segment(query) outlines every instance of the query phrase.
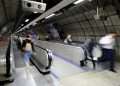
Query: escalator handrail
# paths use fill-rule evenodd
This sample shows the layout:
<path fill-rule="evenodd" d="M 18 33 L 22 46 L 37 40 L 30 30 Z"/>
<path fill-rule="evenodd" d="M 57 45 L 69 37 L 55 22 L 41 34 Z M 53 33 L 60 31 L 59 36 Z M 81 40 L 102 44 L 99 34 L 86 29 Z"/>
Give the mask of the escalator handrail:
<path fill-rule="evenodd" d="M 15 68 L 15 63 L 14 58 L 13 45 L 13 39 L 11 39 L 11 46 L 10 53 L 10 57 L 11 61 L 10 59 L 11 63 L 11 71 L 12 73 L 12 68 L 16 69 Z"/>
<path fill-rule="evenodd" d="M 46 51 L 48 59 L 48 63 L 49 62 L 47 67 L 45 68 L 48 69 L 51 67 L 52 61 L 52 55 L 48 54 L 51 53 L 50 50 L 42 47 L 40 45 L 34 44 L 34 46 L 42 49 Z"/>
<path fill-rule="evenodd" d="M 7 76 L 11 76 L 10 69 L 11 71 L 11 61 L 10 60 L 11 56 L 10 58 L 11 45 L 11 40 L 9 40 L 8 46 L 6 52 L 6 74 Z"/>
<path fill-rule="evenodd" d="M 15 65 L 13 61 L 14 61 L 13 49 L 12 40 L 11 38 L 9 41 L 9 42 L 6 53 L 6 74 L 7 76 L 11 76 L 13 74 L 13 70 L 11 69 L 15 68 Z M 13 66 L 14 66 L 14 67 L 13 68 Z"/>
<path fill-rule="evenodd" d="M 35 44 L 34 45 L 34 46 L 40 48 L 44 50 L 48 53 L 49 53 L 49 49 L 44 48 L 39 45 Z"/>

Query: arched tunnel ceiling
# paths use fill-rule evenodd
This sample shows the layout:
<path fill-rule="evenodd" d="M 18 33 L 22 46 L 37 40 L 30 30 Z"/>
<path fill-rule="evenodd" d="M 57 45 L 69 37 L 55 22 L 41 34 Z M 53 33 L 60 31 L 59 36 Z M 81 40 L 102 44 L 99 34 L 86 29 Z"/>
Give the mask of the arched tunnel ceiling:
<path fill-rule="evenodd" d="M 107 13 L 108 13 L 109 9 L 115 11 L 116 11 L 117 14 L 120 15 L 120 1 L 118 0 L 92 0 L 92 2 L 88 2 L 81 4 L 79 4 L 75 6 L 71 5 L 70 7 L 66 8 L 61 11 L 63 14 L 63 15 L 57 16 L 47 20 L 44 21 L 49 22 L 51 22 L 52 19 L 52 21 L 55 20 L 59 19 L 58 20 L 62 18 L 63 17 L 67 17 L 65 15 L 67 15 L 68 16 L 69 14 L 69 17 L 73 15 L 82 14 L 86 13 L 92 10 L 94 10 L 94 13 L 92 14 L 87 15 L 89 16 L 93 16 L 93 14 L 95 14 L 97 9 L 97 5 L 101 10 L 103 7 L 104 12 Z M 107 8 L 107 12 L 105 11 L 107 6 L 111 6 L 109 7 L 111 8 Z M 113 7 L 112 9 L 111 7 L 112 5 Z"/>
<path fill-rule="evenodd" d="M 120 2 L 115 0 L 112 1 L 108 0 L 104 0 L 104 3 L 107 3 L 105 4 L 100 4 L 99 8 L 103 7 L 102 13 L 100 17 L 100 19 L 95 19 L 96 11 L 97 4 L 94 4 L 97 2 L 88 2 L 80 4 L 67 8 L 66 8 L 63 10 L 61 15 L 55 16 L 49 19 L 45 20 L 43 24 L 45 25 L 48 24 L 54 24 L 54 26 L 59 26 L 59 28 L 63 29 L 63 31 L 67 34 L 72 34 L 74 38 L 75 36 L 78 41 L 79 39 L 77 38 L 81 37 L 85 37 L 84 39 L 88 37 L 93 37 L 97 40 L 102 36 L 110 32 L 117 32 L 119 35 L 120 33 Z M 119 47 L 119 44 L 118 45 Z"/>
<path fill-rule="evenodd" d="M 44 21 L 44 25 L 46 26 L 47 25 L 53 24 L 55 29 L 59 30 L 60 27 L 61 28 L 65 34 L 71 34 L 73 42 L 74 41 L 80 41 L 84 42 L 87 40 L 85 39 L 94 38 L 97 43 L 101 37 L 102 36 L 108 33 L 112 32 L 116 32 L 118 35 L 116 42 L 116 53 L 117 53 L 116 57 L 119 57 L 116 59 L 120 61 L 119 56 L 120 58 L 120 1 L 116 0 L 103 0 L 104 1 L 104 5 L 102 4 L 100 4 L 99 8 L 103 7 L 103 11 L 101 15 L 102 15 L 100 19 L 95 19 L 94 17 L 96 14 L 96 6 L 97 8 L 96 2 L 88 2 L 79 4 L 75 6 L 70 7 L 63 10 L 61 15 L 55 16 L 49 19 Z M 103 1 L 102 0 L 98 0 L 101 1 Z M 58 27 L 59 25 L 59 28 L 56 28 Z"/>
<path fill-rule="evenodd" d="M 11 27 L 7 28 L 9 29 L 10 28 L 13 32 L 15 29 L 16 25 L 18 25 L 18 26 L 22 23 L 24 23 L 24 21 L 26 18 L 30 18 L 30 20 L 32 20 L 41 14 L 36 14 L 25 12 L 24 14 L 21 7 L 21 1 L 23 0 L 0 0 L 0 31 L 2 31 L 2 28 L 10 23 L 10 22 L 14 22 L 16 24 L 12 24 Z M 46 4 L 47 2 L 47 10 L 51 8 L 55 5 L 61 1 L 62 0 L 43 0 Z M 33 0 L 36 1 L 41 2 L 41 0 Z"/>
<path fill-rule="evenodd" d="M 64 10 L 61 15 L 57 16 L 54 17 L 45 21 L 45 23 L 52 23 L 59 24 L 62 29 L 64 29 L 64 31 L 68 33 L 68 32 L 71 33 L 76 34 L 77 31 L 79 33 L 77 34 L 86 35 L 91 35 L 95 34 L 99 35 L 103 35 L 108 32 L 113 31 L 117 31 L 115 30 L 118 24 L 119 26 L 120 24 L 120 8 L 117 8 L 120 6 L 120 2 L 116 0 L 104 0 L 104 2 L 100 3 L 99 4 L 99 8 L 103 7 L 104 10 L 102 10 L 103 12 L 101 13 L 103 13 L 100 20 L 96 20 L 94 17 L 96 14 L 96 10 L 97 6 L 96 1 L 94 2 L 88 2 L 81 4 L 76 5 Z M 103 0 L 98 0 L 101 1 Z"/>
<path fill-rule="evenodd" d="M 23 22 L 24 24 L 24 22 L 26 18 L 30 18 L 30 21 L 32 21 L 32 20 L 42 14 L 25 13 L 22 12 L 24 11 L 20 11 L 21 9 L 20 4 L 21 0 L 0 0 L 0 30 L 6 25 L 10 22 L 12 21 L 15 23 L 11 25 L 10 30 L 15 31 L 16 28 L 14 27 L 17 27 L 21 25 Z M 98 0 L 99 1 L 101 2 L 100 6 L 103 5 L 111 4 L 115 6 L 118 13 L 120 13 L 120 9 L 119 0 Z M 47 2 L 47 10 L 51 8 L 57 4 L 61 1 L 63 0 L 43 0 L 46 4 Z M 89 4 L 83 5 L 89 9 L 87 10 L 92 9 L 93 9 L 96 4 L 97 0 L 91 0 L 93 1 L 92 2 L 93 7 L 89 6 Z M 86 9 L 82 8 L 84 7 L 80 8 L 82 11 Z M 34 1 L 39 1 L 39 2 L 42 0 L 36 0 Z"/>

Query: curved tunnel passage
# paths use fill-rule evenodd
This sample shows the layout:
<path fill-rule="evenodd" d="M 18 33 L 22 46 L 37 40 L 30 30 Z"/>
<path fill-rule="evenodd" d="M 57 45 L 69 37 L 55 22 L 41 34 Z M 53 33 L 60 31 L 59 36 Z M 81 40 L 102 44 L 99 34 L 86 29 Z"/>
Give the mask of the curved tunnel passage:
<path fill-rule="evenodd" d="M 115 32 L 119 35 L 120 34 L 120 18 L 118 14 L 117 14 L 114 6 L 113 5 L 109 5 L 105 7 L 104 8 L 104 14 L 106 17 L 106 18 L 102 20 L 103 19 L 96 19 L 94 18 L 96 14 L 96 9 L 92 9 L 90 10 L 88 9 L 93 8 L 92 4 L 88 3 L 89 4 L 85 5 L 84 4 L 81 6 L 72 7 L 67 10 L 65 10 L 65 12 L 59 16 L 54 17 L 47 21 L 47 24 L 51 24 L 51 23 L 55 24 L 54 23 L 59 25 L 63 30 L 66 34 L 71 34 L 73 39 L 73 40 L 78 41 L 84 41 L 89 38 L 94 38 L 98 43 L 98 41 L 100 38 L 102 36 L 110 32 Z M 120 36 L 119 36 L 117 38 L 116 52 L 118 55 L 119 58 L 120 55 Z M 119 59 L 120 62 L 120 59 L 118 58 L 116 59 Z"/>
<path fill-rule="evenodd" d="M 5 59 L 3 53 L 1 52 L 2 58 L 0 55 L 0 68 L 5 74 L 5 70 L 4 66 L 6 66 L 6 73 L 8 70 L 11 76 L 5 76 L 0 74 L 0 86 L 3 79 L 8 80 L 15 81 L 5 86 L 21 86 L 22 83 L 25 86 L 37 86 L 41 85 L 45 86 L 59 86 L 58 82 L 64 86 L 72 86 L 76 81 L 76 86 L 88 86 L 88 84 L 91 86 L 99 85 L 112 86 L 119 86 L 120 72 L 120 44 L 120 4 L 119 0 L 84 0 L 80 3 L 75 5 L 73 2 L 77 0 L 32 0 L 40 2 L 43 1 L 47 3 L 47 8 L 45 12 L 41 13 L 26 11 L 22 8 L 21 0 L 11 0 L 10 4 L 8 0 L 1 0 L 0 5 L 0 10 L 1 14 L 0 19 L 0 44 L 2 43 L 1 39 L 3 36 L 7 36 L 7 38 L 11 39 L 10 51 L 8 56 L 10 57 L 10 64 L 7 65 L 6 64 L 5 61 L 8 63 Z M 101 37 L 111 32 L 116 32 L 118 35 L 115 48 L 116 50 L 116 64 L 115 71 L 108 71 L 110 70 L 103 67 L 105 66 L 109 66 L 107 62 L 103 64 L 92 58 L 86 58 L 86 54 L 88 54 L 87 49 L 82 45 L 87 39 L 93 38 L 98 43 Z M 35 46 L 36 51 L 34 51 L 31 60 L 29 67 L 27 68 L 23 57 L 25 53 L 23 49 L 19 49 L 18 45 L 30 34 L 32 38 Z M 65 44 L 65 39 L 67 35 L 72 36 L 72 41 L 76 43 L 71 43 Z M 96 50 L 98 56 L 100 50 Z M 52 17 L 48 17 L 49 14 L 52 14 Z M 0 48 L 1 51 L 4 49 Z M 7 21 L 10 22 L 11 23 L 7 23 Z M 96 81 L 95 83 L 94 78 Z M 57 85 L 56 84 L 57 81 Z"/>

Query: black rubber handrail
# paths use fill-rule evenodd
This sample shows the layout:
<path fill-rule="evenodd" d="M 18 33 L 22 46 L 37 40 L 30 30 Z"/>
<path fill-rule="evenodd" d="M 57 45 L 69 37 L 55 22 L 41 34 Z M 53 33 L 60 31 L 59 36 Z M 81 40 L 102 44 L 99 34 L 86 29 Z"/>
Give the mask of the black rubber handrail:
<path fill-rule="evenodd" d="M 39 45 L 34 44 L 34 46 L 35 46 L 44 50 L 47 52 L 49 51 L 47 49 L 42 47 Z"/>
<path fill-rule="evenodd" d="M 11 65 L 10 58 L 11 58 L 10 55 L 11 44 L 11 40 L 9 40 L 9 42 L 6 53 L 6 76 L 10 76 L 11 75 L 10 72 L 11 66 L 10 63 Z"/>
<path fill-rule="evenodd" d="M 35 44 L 34 43 L 35 46 L 42 49 L 46 51 L 48 56 L 49 64 L 46 68 L 47 69 L 49 69 L 51 65 L 52 59 L 53 58 L 49 55 L 49 51 L 47 49 Z"/>

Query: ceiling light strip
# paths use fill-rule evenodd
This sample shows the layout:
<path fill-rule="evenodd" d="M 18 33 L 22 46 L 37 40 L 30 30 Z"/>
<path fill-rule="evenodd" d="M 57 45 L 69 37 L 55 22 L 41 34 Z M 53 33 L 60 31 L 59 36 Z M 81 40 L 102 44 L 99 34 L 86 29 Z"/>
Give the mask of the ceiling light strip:
<path fill-rule="evenodd" d="M 73 3 L 74 4 L 78 4 L 84 1 L 85 0 L 78 0 Z"/>

